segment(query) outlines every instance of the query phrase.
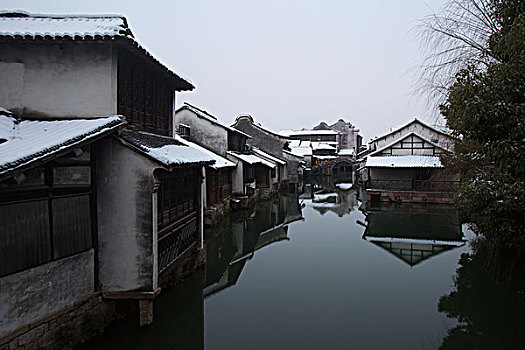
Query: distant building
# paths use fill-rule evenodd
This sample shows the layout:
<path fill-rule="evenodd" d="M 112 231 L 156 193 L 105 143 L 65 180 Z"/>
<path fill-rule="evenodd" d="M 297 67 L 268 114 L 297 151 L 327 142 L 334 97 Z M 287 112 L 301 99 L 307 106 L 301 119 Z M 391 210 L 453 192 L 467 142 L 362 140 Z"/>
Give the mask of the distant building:
<path fill-rule="evenodd" d="M 440 160 L 440 155 L 451 152 L 453 147 L 453 137 L 416 119 L 407 124 L 390 132 L 372 140 L 369 144 L 369 149 L 373 151 L 367 155 L 363 166 L 360 170 L 361 178 L 365 185 L 368 198 L 372 203 L 384 201 L 421 202 L 444 203 L 450 202 L 453 193 L 459 182 L 459 175 L 445 171 Z"/>
<path fill-rule="evenodd" d="M 277 158 L 275 161 L 279 164 L 278 159 L 285 162 L 282 171 L 279 181 L 292 184 L 297 185 L 302 175 L 301 166 L 303 156 L 292 153 L 290 146 L 290 139 L 269 130 L 256 123 L 251 116 L 243 115 L 238 117 L 232 127 L 241 130 L 253 137 L 248 141 L 251 145 L 256 147 L 263 151 L 268 153 Z"/>
<path fill-rule="evenodd" d="M 247 141 L 251 136 L 222 122 L 208 112 L 190 104 L 186 103 L 175 112 L 175 127 L 188 139 L 236 164 L 236 167 L 231 169 L 231 192 L 236 195 L 253 195 L 256 189 L 266 193 L 271 191 L 273 184 L 278 180 L 278 163 L 255 154 L 247 147 Z"/>
<path fill-rule="evenodd" d="M 356 156 L 359 152 L 362 146 L 362 136 L 358 134 L 360 130 L 353 125 L 349 122 L 345 122 L 343 119 L 339 119 L 336 123 L 330 125 L 330 128 L 339 132 L 340 133 L 339 142 L 339 150 L 338 155 L 345 156 L 350 156 L 355 159 Z"/>

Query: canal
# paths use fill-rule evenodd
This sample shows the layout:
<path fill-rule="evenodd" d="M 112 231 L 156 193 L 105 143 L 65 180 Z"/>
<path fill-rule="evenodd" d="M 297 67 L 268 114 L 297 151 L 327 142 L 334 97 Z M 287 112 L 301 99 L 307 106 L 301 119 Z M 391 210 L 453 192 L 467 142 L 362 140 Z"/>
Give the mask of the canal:
<path fill-rule="evenodd" d="M 447 335 L 459 322 L 437 308 L 440 298 L 454 291 L 454 279 L 461 254 L 470 251 L 466 240 L 473 236 L 458 220 L 456 213 L 449 208 L 418 205 L 385 205 L 375 208 L 364 208 L 355 191 L 344 187 L 327 189 L 309 186 L 302 196 L 281 196 L 269 202 L 260 203 L 252 210 L 234 215 L 231 224 L 219 231 L 206 233 L 206 266 L 155 300 L 154 321 L 152 326 L 140 329 L 134 316 L 114 323 L 101 338 L 90 344 L 87 348 L 126 349 L 335 349 L 343 348 L 372 349 L 438 349 Z"/>

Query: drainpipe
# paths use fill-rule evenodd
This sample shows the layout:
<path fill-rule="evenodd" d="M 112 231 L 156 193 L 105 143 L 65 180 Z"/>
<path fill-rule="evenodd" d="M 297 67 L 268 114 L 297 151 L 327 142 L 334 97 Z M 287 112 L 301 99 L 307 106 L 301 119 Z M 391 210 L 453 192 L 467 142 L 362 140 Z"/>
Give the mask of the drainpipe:
<path fill-rule="evenodd" d="M 152 227 L 153 225 L 152 234 L 152 241 L 153 263 L 153 279 L 152 283 L 154 292 L 158 287 L 158 192 L 161 184 L 160 180 L 156 179 L 155 180 L 152 195 Z"/>
<path fill-rule="evenodd" d="M 201 168 L 201 174 L 202 178 L 201 183 L 201 195 L 200 214 L 199 223 L 200 249 L 203 250 L 204 248 L 204 234 L 203 230 L 204 224 L 204 206 L 206 202 L 206 179 L 205 168 L 203 165 Z"/>

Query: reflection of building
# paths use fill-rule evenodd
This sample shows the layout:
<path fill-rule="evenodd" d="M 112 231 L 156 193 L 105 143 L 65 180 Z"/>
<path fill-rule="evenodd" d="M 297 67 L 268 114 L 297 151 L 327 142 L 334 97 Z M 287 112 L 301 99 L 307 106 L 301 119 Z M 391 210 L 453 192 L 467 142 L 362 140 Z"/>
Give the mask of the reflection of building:
<path fill-rule="evenodd" d="M 384 206 L 379 210 L 367 212 L 367 224 L 363 238 L 375 244 L 391 253 L 408 264 L 413 266 L 428 258 L 443 252 L 465 244 L 461 226 L 457 213 L 451 207 L 410 204 Z"/>
<path fill-rule="evenodd" d="M 353 190 L 342 190 L 332 185 L 333 186 L 326 187 L 322 186 L 323 190 L 315 190 L 320 188 L 317 183 L 316 184 L 308 186 L 308 192 L 305 192 L 301 197 L 302 199 L 306 199 L 305 204 L 313 208 L 323 215 L 329 211 L 336 213 L 340 217 L 352 211 L 357 205 L 357 193 Z"/>
<path fill-rule="evenodd" d="M 284 240 L 288 240 L 288 224 L 297 220 L 303 219 L 297 196 L 281 196 L 272 201 L 260 203 L 249 216 L 235 221 L 220 235 L 207 239 L 207 252 L 206 281 L 204 291 L 204 297 L 208 296 L 235 284 L 239 278 L 246 262 L 253 257 L 256 251 L 274 243 Z"/>

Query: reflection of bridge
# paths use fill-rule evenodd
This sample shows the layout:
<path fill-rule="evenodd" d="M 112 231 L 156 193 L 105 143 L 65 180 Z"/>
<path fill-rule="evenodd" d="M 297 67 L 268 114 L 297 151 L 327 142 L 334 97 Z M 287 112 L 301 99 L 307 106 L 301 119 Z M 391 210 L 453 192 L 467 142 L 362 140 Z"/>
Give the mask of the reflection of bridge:
<path fill-rule="evenodd" d="M 443 252 L 465 244 L 461 226 L 457 213 L 450 207 L 439 206 L 402 204 L 398 205 L 382 206 L 381 210 L 367 212 L 367 224 L 363 238 L 386 250 L 411 266 L 415 265 L 426 259 Z"/>
<path fill-rule="evenodd" d="M 311 175 L 316 176 L 322 175 L 323 176 L 331 176 L 334 182 L 354 182 L 353 171 L 353 164 L 354 162 L 352 158 L 347 156 L 328 156 L 324 157 L 320 156 L 318 157 L 314 156 L 314 160 L 312 166 Z"/>
<path fill-rule="evenodd" d="M 207 250 L 206 279 L 205 287 L 203 292 L 205 297 L 213 294 L 237 283 L 246 262 L 254 256 L 255 252 L 271 244 L 288 239 L 288 224 L 295 221 L 302 219 L 302 215 L 297 196 L 283 196 L 272 202 L 260 203 L 251 214 L 244 218 L 233 222 L 228 231 L 219 236 L 208 239 L 206 245 Z"/>

